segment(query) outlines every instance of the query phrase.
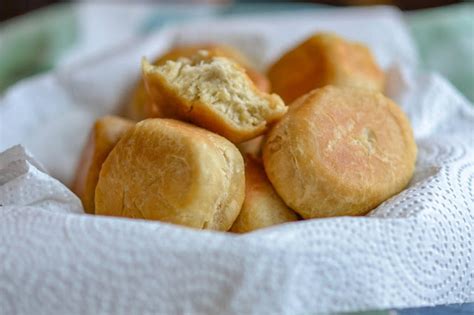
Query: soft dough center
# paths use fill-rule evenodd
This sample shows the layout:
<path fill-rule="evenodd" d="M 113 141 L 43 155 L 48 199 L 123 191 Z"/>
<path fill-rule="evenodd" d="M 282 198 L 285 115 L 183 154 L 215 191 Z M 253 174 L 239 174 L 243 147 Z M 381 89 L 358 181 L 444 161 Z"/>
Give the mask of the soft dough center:
<path fill-rule="evenodd" d="M 228 59 L 219 57 L 199 60 L 191 60 L 186 58 L 182 58 L 177 61 L 168 61 L 163 65 L 157 68 L 158 72 L 165 77 L 170 85 L 177 90 L 178 94 L 186 99 L 190 102 L 200 102 L 211 105 L 214 109 L 222 114 L 236 124 L 246 126 L 256 126 L 262 123 L 271 112 L 273 105 L 267 98 L 260 96 L 252 85 L 253 84 L 242 69 Z M 189 108 L 190 112 L 193 108 Z"/>

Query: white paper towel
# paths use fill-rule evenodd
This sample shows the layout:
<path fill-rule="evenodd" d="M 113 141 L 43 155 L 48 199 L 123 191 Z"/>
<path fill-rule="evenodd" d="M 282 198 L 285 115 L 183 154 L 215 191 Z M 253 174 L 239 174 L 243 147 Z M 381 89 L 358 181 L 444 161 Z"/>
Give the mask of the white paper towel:
<path fill-rule="evenodd" d="M 401 105 L 412 121 L 419 149 L 416 173 L 408 189 L 382 204 L 367 217 L 346 217 L 304 221 L 282 225 L 241 236 L 223 233 L 194 230 L 158 222 L 82 215 L 77 199 L 56 180 L 46 175 L 40 166 L 18 147 L 0 155 L 0 243 L 0 314 L 295 314 L 389 308 L 474 301 L 474 113 L 471 105 L 441 77 L 413 72 L 416 60 L 411 43 L 395 11 L 384 9 L 371 9 L 229 19 L 225 21 L 204 22 L 165 30 L 148 39 L 73 66 L 17 84 L 0 101 L 0 150 L 17 143 L 25 145 L 54 176 L 68 182 L 89 127 L 96 116 L 115 110 L 133 81 L 141 54 L 154 55 L 177 41 L 191 41 L 199 34 L 200 38 L 223 39 L 242 48 L 262 64 L 266 64 L 289 45 L 315 30 L 329 29 L 369 44 L 384 67 L 388 69 L 388 94 Z"/>
<path fill-rule="evenodd" d="M 45 210 L 65 213 L 69 212 L 74 213 L 84 213 L 82 205 L 78 197 L 57 180 L 51 177 L 44 172 L 44 168 L 22 147 L 18 145 L 0 153 L 0 202 L 1 210 L 5 211 L 10 207 L 15 208 L 20 207 L 32 207 Z"/>

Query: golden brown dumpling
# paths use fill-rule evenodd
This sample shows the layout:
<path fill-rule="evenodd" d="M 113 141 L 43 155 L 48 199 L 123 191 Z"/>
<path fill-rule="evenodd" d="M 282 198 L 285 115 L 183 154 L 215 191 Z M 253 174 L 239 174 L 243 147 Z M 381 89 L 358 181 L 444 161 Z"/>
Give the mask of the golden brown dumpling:
<path fill-rule="evenodd" d="M 369 49 L 363 44 L 349 42 L 333 34 L 321 33 L 312 36 L 286 53 L 274 64 L 269 68 L 268 75 L 274 92 L 280 95 L 287 104 L 316 88 L 323 87 L 327 85 L 356 87 L 383 92 L 385 81 L 383 72 L 376 63 Z"/>
<path fill-rule="evenodd" d="M 266 175 L 261 162 L 251 156 L 247 156 L 245 160 L 245 174 L 246 180 L 245 199 L 239 215 L 231 228 L 231 232 L 243 233 L 270 226 L 298 220 L 297 214 L 287 207 L 283 201 L 274 190 Z"/>
<path fill-rule="evenodd" d="M 138 123 L 122 137 L 103 164 L 96 190 L 96 214 L 158 220 L 201 229 L 210 229 L 227 231 L 232 225 L 240 211 L 244 198 L 245 183 L 243 158 L 235 145 L 219 135 L 186 123 L 169 119 L 148 119 Z"/>
<path fill-rule="evenodd" d="M 299 98 L 291 105 L 288 113 L 269 133 L 263 149 L 263 159 L 266 172 L 273 185 L 286 204 L 306 219 L 310 218 L 349 215 L 360 215 L 365 214 L 385 200 L 404 189 L 413 175 L 417 151 L 411 127 L 406 116 L 394 102 L 377 92 L 361 89 L 328 86 L 311 92 Z"/>
<path fill-rule="evenodd" d="M 210 57 L 225 57 L 233 60 L 244 68 L 250 79 L 254 82 L 255 86 L 263 92 L 270 93 L 270 83 L 267 77 L 253 68 L 248 60 L 238 51 L 232 47 L 221 44 L 196 44 L 194 45 L 183 45 L 174 47 L 166 53 L 155 60 L 152 64 L 161 65 L 170 60 L 175 61 L 180 58 L 188 58 L 203 50 L 207 51 Z M 127 116 L 135 120 L 141 120 L 152 117 L 161 117 L 163 116 L 160 110 L 163 106 L 166 106 L 166 102 L 160 103 L 156 101 L 153 103 L 149 100 L 143 80 L 140 80 L 134 90 L 130 101 L 127 108 Z"/>
<path fill-rule="evenodd" d="M 182 58 L 176 61 L 168 61 L 160 66 L 154 66 L 145 61 L 143 63 L 143 77 L 149 94 L 153 101 L 160 103 L 166 102 L 167 106 L 161 109 L 162 113 L 167 117 L 190 121 L 197 125 L 219 134 L 237 144 L 263 134 L 268 128 L 269 124 L 278 120 L 286 113 L 287 108 L 279 96 L 275 94 L 269 94 L 259 91 L 246 74 L 244 69 L 229 59 L 221 57 L 211 57 L 204 51 L 191 57 L 192 59 Z"/>
<path fill-rule="evenodd" d="M 94 214 L 95 210 L 94 201 L 95 190 L 99 176 L 100 170 L 105 159 L 124 133 L 134 125 L 134 122 L 119 117 L 111 116 L 106 116 L 97 120 L 93 126 L 92 130 L 87 143 L 83 150 L 79 164 L 77 168 L 74 182 L 71 189 L 80 197 L 86 213 Z"/>

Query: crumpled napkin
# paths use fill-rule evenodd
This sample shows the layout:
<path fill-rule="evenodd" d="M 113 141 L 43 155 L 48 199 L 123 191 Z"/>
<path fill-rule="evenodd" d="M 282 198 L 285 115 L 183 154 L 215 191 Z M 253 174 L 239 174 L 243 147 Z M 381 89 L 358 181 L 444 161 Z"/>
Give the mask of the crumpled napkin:
<path fill-rule="evenodd" d="M 45 171 L 43 166 L 37 161 L 22 146 L 18 145 L 0 153 L 0 202 L 3 212 L 9 208 L 26 207 L 42 208 L 49 211 L 71 213 L 84 213 L 82 205 L 78 197 L 56 179 L 48 175 Z"/>

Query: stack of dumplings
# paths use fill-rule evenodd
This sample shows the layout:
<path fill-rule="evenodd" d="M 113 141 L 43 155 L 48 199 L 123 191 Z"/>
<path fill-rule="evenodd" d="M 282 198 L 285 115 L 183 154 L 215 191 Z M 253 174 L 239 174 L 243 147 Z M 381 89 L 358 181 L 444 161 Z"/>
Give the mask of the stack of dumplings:
<path fill-rule="evenodd" d="M 254 69 L 248 59 L 236 49 L 229 46 L 209 43 L 175 47 L 152 62 L 142 59 L 142 73 L 125 111 L 126 118 L 109 116 L 101 118 L 94 125 L 77 169 L 73 189 L 82 200 L 86 213 L 93 214 L 155 220 L 196 228 L 244 233 L 271 226 L 306 219 L 365 214 L 406 187 L 414 173 L 417 150 L 409 120 L 398 105 L 383 94 L 385 81 L 383 72 L 366 46 L 348 41 L 333 34 L 319 33 L 310 37 L 284 54 L 269 69 L 266 75 Z"/>

